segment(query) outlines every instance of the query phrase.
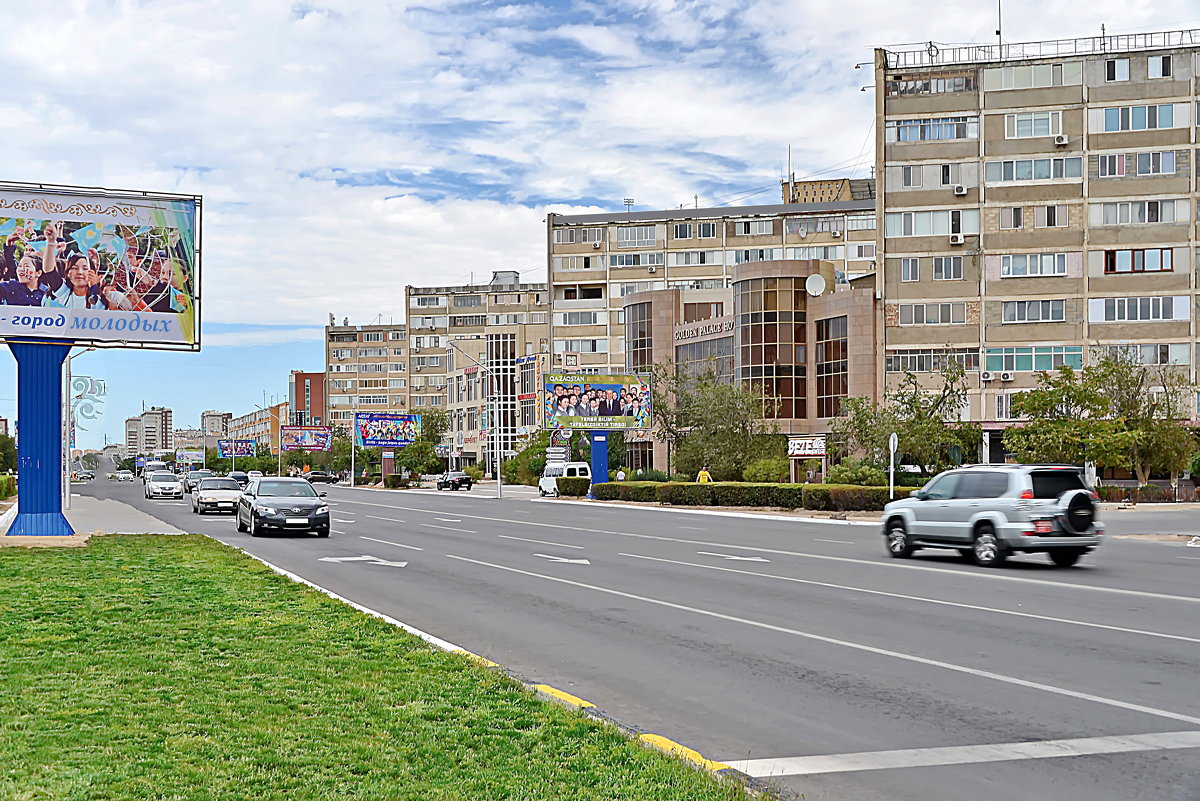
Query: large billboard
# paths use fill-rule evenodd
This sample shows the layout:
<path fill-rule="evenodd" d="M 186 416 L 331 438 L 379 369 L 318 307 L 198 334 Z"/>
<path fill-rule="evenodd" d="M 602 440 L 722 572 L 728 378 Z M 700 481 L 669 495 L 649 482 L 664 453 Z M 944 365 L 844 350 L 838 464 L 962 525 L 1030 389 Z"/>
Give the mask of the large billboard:
<path fill-rule="evenodd" d="M 287 451 L 299 450 L 312 451 L 330 451 L 332 446 L 332 428 L 317 426 L 282 426 L 281 430 L 281 449 Z"/>
<path fill-rule="evenodd" d="M 0 337 L 15 339 L 26 337 L 66 339 L 89 345 L 199 350 L 200 250 L 200 196 L 168 195 L 81 188 L 0 183 Z"/>
<path fill-rule="evenodd" d="M 221 458 L 254 456 L 256 453 L 256 440 L 250 439 L 219 439 L 217 442 L 218 453 Z"/>
<path fill-rule="evenodd" d="M 354 438 L 356 444 L 361 447 L 404 447 L 412 443 L 420 435 L 421 415 L 378 412 L 360 412 L 355 414 Z"/>
<path fill-rule="evenodd" d="M 190 463 L 203 462 L 205 457 L 203 450 L 178 449 L 175 453 L 176 462 L 183 463 Z"/>
<path fill-rule="evenodd" d="M 652 423 L 651 395 L 648 377 L 628 374 L 599 375 L 572 373 L 552 373 L 545 376 L 544 395 L 545 428 L 552 429 L 619 430 L 636 429 L 648 429 Z"/>

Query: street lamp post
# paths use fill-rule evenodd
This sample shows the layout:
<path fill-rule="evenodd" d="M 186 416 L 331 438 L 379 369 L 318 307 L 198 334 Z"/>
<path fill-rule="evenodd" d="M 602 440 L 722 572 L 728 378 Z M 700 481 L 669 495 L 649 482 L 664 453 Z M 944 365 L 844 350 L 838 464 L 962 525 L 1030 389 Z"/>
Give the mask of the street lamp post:
<path fill-rule="evenodd" d="M 492 386 L 493 413 L 491 422 L 493 431 L 493 470 L 497 484 L 497 499 L 502 499 L 502 479 L 500 465 L 500 450 L 501 444 L 499 423 L 500 413 L 500 393 L 494 372 L 461 348 L 452 339 L 447 338 L 447 342 L 457 351 L 468 358 L 484 372 L 488 375 Z"/>
<path fill-rule="evenodd" d="M 66 390 L 63 394 L 65 401 L 65 409 L 66 431 L 64 436 L 63 479 L 63 508 L 69 510 L 71 506 L 71 492 L 70 483 L 71 465 L 71 452 L 73 428 L 73 406 L 74 399 L 71 393 L 71 360 L 85 353 L 95 351 L 96 347 L 90 347 L 69 356 L 65 359 L 65 376 Z"/>

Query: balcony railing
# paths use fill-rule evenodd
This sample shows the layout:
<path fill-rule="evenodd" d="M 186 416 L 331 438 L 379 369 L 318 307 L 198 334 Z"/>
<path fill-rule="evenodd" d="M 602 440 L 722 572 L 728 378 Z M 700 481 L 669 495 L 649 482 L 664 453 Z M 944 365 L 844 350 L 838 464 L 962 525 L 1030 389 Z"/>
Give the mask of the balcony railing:
<path fill-rule="evenodd" d="M 897 69 L 930 66 L 1096 55 L 1200 46 L 1200 28 L 1172 31 L 1085 37 L 1021 43 L 959 45 L 930 42 L 901 49 L 885 49 L 887 69 Z"/>

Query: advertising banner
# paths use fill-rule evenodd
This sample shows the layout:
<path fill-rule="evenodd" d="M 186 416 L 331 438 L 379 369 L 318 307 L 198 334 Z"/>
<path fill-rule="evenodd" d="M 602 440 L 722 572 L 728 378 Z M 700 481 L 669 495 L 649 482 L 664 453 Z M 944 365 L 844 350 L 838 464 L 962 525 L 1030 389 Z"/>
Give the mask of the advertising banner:
<path fill-rule="evenodd" d="M 135 459 L 135 465 L 137 468 L 141 468 L 145 466 L 147 458 L 143 456 L 136 456 Z"/>
<path fill-rule="evenodd" d="M 356 445 L 360 447 L 378 447 L 389 448 L 404 447 L 412 443 L 420 433 L 421 415 L 384 412 L 357 412 L 355 416 L 354 436 Z"/>
<path fill-rule="evenodd" d="M 652 422 L 651 395 L 648 377 L 631 374 L 602 374 L 552 373 L 545 376 L 544 393 L 545 427 L 552 429 L 618 430 L 650 428 Z"/>
<path fill-rule="evenodd" d="M 822 436 L 794 437 L 788 439 L 788 456 L 792 458 L 822 458 L 826 456 L 826 438 Z"/>
<path fill-rule="evenodd" d="M 282 426 L 281 431 L 281 449 L 285 451 L 301 450 L 310 451 L 329 451 L 332 447 L 332 428 L 319 426 Z"/>
<path fill-rule="evenodd" d="M 0 183 L 0 337 L 66 338 L 79 344 L 199 350 L 199 232 L 201 199 L 197 196 L 120 192 L 96 189 Z"/>
<path fill-rule="evenodd" d="M 182 462 L 195 463 L 204 461 L 204 453 L 200 450 L 185 450 L 181 449 L 176 451 L 176 462 Z"/>
<path fill-rule="evenodd" d="M 256 452 L 256 441 L 251 439 L 221 439 L 217 441 L 218 453 L 221 458 L 254 456 Z"/>

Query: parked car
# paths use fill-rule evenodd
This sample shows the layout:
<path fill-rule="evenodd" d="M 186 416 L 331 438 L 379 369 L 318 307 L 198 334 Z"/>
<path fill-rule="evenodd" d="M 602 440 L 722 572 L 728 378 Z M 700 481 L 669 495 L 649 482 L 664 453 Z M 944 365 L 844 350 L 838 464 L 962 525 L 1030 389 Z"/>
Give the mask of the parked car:
<path fill-rule="evenodd" d="M 192 493 L 198 484 L 202 479 L 212 477 L 212 471 L 205 469 L 189 471 L 184 478 L 184 484 L 185 492 Z"/>
<path fill-rule="evenodd" d="M 313 470 L 303 474 L 302 477 L 312 483 L 337 483 L 339 479 L 337 474 L 321 470 Z"/>
<path fill-rule="evenodd" d="M 191 505 L 193 513 L 202 514 L 211 511 L 234 513 L 243 490 L 236 480 L 228 478 L 205 477 L 198 482 L 191 496 Z"/>
<path fill-rule="evenodd" d="M 244 490 L 250 482 L 250 479 L 247 473 L 243 471 L 231 471 L 227 476 L 227 477 L 235 480 Z"/>
<path fill-rule="evenodd" d="M 1068 567 L 1099 545 L 1106 527 L 1097 519 L 1098 497 L 1085 483 L 1080 468 L 1067 465 L 974 465 L 942 473 L 907 498 L 885 505 L 883 531 L 890 556 L 904 559 L 921 548 L 952 548 L 983 566 L 999 566 L 1011 553 L 1046 553 L 1057 566 Z"/>
<path fill-rule="evenodd" d="M 83 481 L 90 481 L 94 479 L 95 475 L 93 471 L 87 470 L 82 470 L 77 475 L 78 480 Z"/>
<path fill-rule="evenodd" d="M 159 498 L 183 498 L 183 485 L 178 475 L 168 472 L 157 472 L 149 475 L 145 484 L 145 495 L 146 499 Z"/>
<path fill-rule="evenodd" d="M 585 462 L 551 462 L 546 464 L 542 476 L 539 480 L 538 486 L 540 496 L 544 497 L 548 495 L 558 496 L 557 477 L 569 477 L 590 478 L 590 465 Z"/>
<path fill-rule="evenodd" d="M 264 474 L 262 471 L 252 470 L 247 472 L 247 476 L 252 480 L 256 478 L 262 478 Z"/>
<path fill-rule="evenodd" d="M 436 478 L 436 489 L 440 491 L 444 489 L 454 490 L 463 489 L 470 490 L 473 482 L 470 476 L 464 472 L 458 471 L 453 471 L 442 474 Z"/>
<path fill-rule="evenodd" d="M 235 513 L 237 530 L 241 532 L 249 531 L 252 536 L 259 536 L 269 530 L 298 531 L 304 532 L 313 531 L 320 537 L 328 537 L 330 529 L 329 505 L 323 499 L 326 493 L 316 491 L 309 482 L 301 478 L 277 478 L 273 477 L 253 480 L 239 498 Z"/>
<path fill-rule="evenodd" d="M 116 472 L 115 477 L 117 481 L 127 481 L 131 482 L 135 479 L 131 470 L 120 470 Z"/>

